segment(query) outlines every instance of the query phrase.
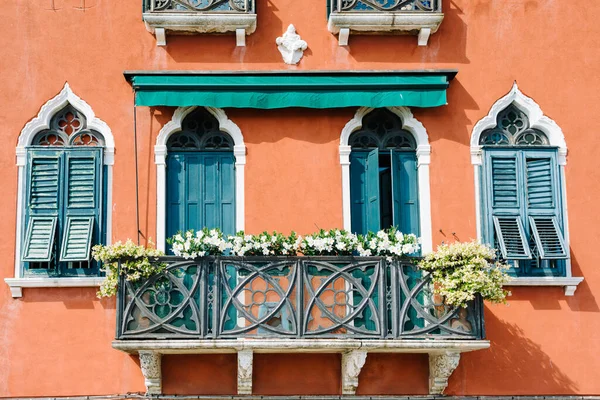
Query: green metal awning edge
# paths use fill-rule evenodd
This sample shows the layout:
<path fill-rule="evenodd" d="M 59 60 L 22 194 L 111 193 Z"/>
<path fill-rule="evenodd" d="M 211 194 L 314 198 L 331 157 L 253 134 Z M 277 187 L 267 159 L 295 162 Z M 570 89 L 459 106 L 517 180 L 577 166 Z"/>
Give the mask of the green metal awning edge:
<path fill-rule="evenodd" d="M 397 106 L 436 107 L 446 104 L 446 90 L 458 71 L 454 69 L 441 69 L 439 70 L 331 71 L 125 71 L 124 76 L 132 86 L 136 95 L 135 103 L 139 106 L 208 106 L 220 108 L 228 107 L 270 109 L 294 107 L 317 108 L 337 108 L 355 106 L 382 107 Z"/>

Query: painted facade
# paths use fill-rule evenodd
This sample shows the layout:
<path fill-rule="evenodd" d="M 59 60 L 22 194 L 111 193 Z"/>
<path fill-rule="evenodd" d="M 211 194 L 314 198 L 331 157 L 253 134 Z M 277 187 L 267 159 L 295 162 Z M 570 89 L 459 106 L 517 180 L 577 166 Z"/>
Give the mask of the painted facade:
<path fill-rule="evenodd" d="M 416 36 L 349 35 L 348 46 L 339 46 L 338 37 L 327 30 L 326 2 L 256 1 L 256 31 L 242 38 L 246 46 L 236 46 L 235 35 L 166 35 L 166 46 L 156 46 L 161 34 L 150 34 L 143 23 L 139 0 L 116 4 L 99 0 L 42 0 L 35 2 L 13 2 L 2 6 L 4 29 L 1 36 L 3 89 L 0 93 L 3 144 L 0 154 L 5 205 L 1 208 L 0 277 L 14 278 L 23 243 L 26 193 L 18 189 L 26 186 L 27 146 L 67 103 L 84 115 L 89 129 L 102 135 L 105 150 L 98 168 L 103 170 L 104 231 L 110 241 L 138 238 L 163 242 L 161 205 L 156 203 L 171 121 L 177 119 L 178 107 L 134 107 L 134 93 L 123 71 L 304 71 L 459 70 L 447 89 L 447 106 L 396 108 L 407 130 L 415 135 L 419 188 L 421 235 L 432 249 L 443 241 L 466 241 L 482 235 L 481 156 L 476 137 L 493 128 L 498 113 L 513 103 L 527 115 L 531 127 L 542 131 L 556 150 L 556 164 L 561 177 L 561 214 L 570 257 L 564 276 L 584 277 L 583 281 L 544 286 L 532 279 L 529 286 L 514 286 L 508 305 L 485 305 L 485 326 L 489 349 L 463 353 L 444 393 L 452 395 L 600 395 L 597 371 L 600 367 L 600 348 L 595 337 L 600 325 L 600 311 L 595 294 L 600 286 L 594 244 L 600 236 L 600 220 L 594 211 L 600 191 L 593 124 L 600 108 L 596 93 L 600 86 L 594 68 L 600 61 L 595 34 L 600 32 L 595 20 L 600 4 L 591 2 L 575 7 L 556 1 L 453 0 L 443 3 L 444 20 L 425 46 L 417 46 Z M 236 184 L 236 228 L 255 234 L 264 230 L 312 232 L 319 228 L 349 227 L 344 160 L 348 127 L 364 109 L 359 107 L 256 109 L 227 107 L 210 111 L 233 142 Z M 6 284 L 0 290 L 0 397 L 104 395 L 146 391 L 139 358 L 114 349 L 116 299 L 96 299 L 97 278 L 88 278 L 85 287 L 63 287 L 68 281 L 63 276 L 36 288 L 23 285 L 21 298 Z M 340 395 L 343 387 L 341 355 L 292 352 L 280 354 L 253 354 L 252 393 L 259 395 Z M 162 392 L 166 394 L 231 395 L 238 393 L 238 360 L 235 354 L 177 355 L 162 357 Z M 368 354 L 358 377 L 358 395 L 427 395 L 430 365 L 426 354 Z M 303 56 L 297 65 L 285 64 L 276 42 L 292 23 L 303 41 Z"/>

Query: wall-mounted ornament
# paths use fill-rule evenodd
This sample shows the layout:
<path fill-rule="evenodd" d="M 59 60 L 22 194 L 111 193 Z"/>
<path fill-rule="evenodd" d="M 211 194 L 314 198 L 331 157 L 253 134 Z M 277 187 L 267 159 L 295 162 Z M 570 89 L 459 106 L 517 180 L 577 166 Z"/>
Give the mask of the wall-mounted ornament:
<path fill-rule="evenodd" d="M 284 34 L 276 39 L 276 43 L 285 63 L 287 64 L 294 65 L 298 63 L 303 56 L 303 52 L 307 49 L 307 44 L 296 32 L 294 25 L 290 24 Z"/>

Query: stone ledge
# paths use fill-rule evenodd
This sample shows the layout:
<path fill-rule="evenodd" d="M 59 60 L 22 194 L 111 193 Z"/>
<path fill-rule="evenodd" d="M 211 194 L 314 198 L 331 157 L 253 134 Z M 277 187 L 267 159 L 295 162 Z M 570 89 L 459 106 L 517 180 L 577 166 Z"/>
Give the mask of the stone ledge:
<path fill-rule="evenodd" d="M 565 296 L 573 296 L 578 286 L 584 279 L 583 277 L 517 277 L 512 279 L 506 286 L 562 286 L 565 290 Z"/>
<path fill-rule="evenodd" d="M 162 354 L 194 354 L 217 353 L 235 353 L 239 351 L 248 350 L 258 353 L 342 353 L 353 350 L 362 350 L 375 353 L 423 353 L 466 352 L 489 348 L 491 343 L 486 340 L 425 339 L 421 340 L 400 339 L 396 340 L 376 339 L 281 339 L 268 338 L 261 339 L 220 339 L 190 340 L 170 340 L 166 339 L 154 340 L 116 340 L 112 342 L 113 348 L 126 352 L 135 354 L 141 351 L 152 351 Z"/>
<path fill-rule="evenodd" d="M 419 45 L 423 46 L 427 45 L 428 39 L 431 34 L 436 32 L 441 24 L 444 17 L 443 13 L 370 12 L 340 13 L 334 12 L 330 14 L 328 24 L 328 30 L 335 34 L 339 34 L 340 45 L 347 45 L 348 36 L 350 33 L 361 34 L 410 34 L 419 35 Z"/>
<path fill-rule="evenodd" d="M 165 12 L 155 13 L 145 12 L 143 17 L 146 27 L 150 32 L 156 35 L 157 41 L 157 45 L 166 45 L 166 33 L 185 34 L 197 34 L 224 33 L 235 32 L 237 37 L 237 46 L 245 45 L 245 41 L 240 39 L 239 35 L 243 36 L 252 34 L 256 29 L 257 15 L 249 13 L 171 13 Z"/>
<path fill-rule="evenodd" d="M 375 396 L 332 395 L 310 396 L 300 396 L 296 395 L 284 396 L 271 396 L 267 395 L 263 396 L 256 395 L 244 396 L 218 395 L 213 396 L 207 395 L 156 395 L 150 396 L 139 393 L 130 393 L 121 395 L 101 395 L 58 397 L 36 397 L 36 400 L 153 400 L 161 399 L 186 400 L 293 400 L 399 400 L 600 400 L 600 396 L 555 395 L 549 396 L 517 396 L 425 396 L 421 395 Z M 11 397 L 11 399 L 30 399 L 27 397 Z"/>
<path fill-rule="evenodd" d="M 104 282 L 105 278 L 103 277 L 63 277 L 59 278 L 41 277 L 33 277 L 29 278 L 5 278 L 4 280 L 10 288 L 12 297 L 15 298 L 22 297 L 22 288 L 40 288 L 63 287 L 99 287 Z"/>

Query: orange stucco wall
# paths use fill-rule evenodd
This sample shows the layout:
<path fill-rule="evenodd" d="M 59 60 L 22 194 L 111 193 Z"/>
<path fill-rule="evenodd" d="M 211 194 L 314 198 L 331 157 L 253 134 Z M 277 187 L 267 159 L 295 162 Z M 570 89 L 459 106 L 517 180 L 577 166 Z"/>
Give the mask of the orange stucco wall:
<path fill-rule="evenodd" d="M 486 326 L 492 349 L 465 354 L 446 391 L 451 394 L 600 394 L 600 345 L 595 337 L 600 329 L 600 311 L 596 293 L 600 293 L 600 275 L 596 245 L 600 235 L 600 217 L 596 210 L 600 193 L 600 158 L 595 155 L 599 141 L 595 127 L 600 110 L 600 81 L 597 77 L 600 1 L 574 6 L 558 0 L 456 0 L 444 2 L 445 20 L 427 47 L 416 47 L 416 37 L 350 36 L 350 47 L 339 47 L 335 37 L 326 31 L 325 0 L 304 2 L 281 0 L 257 0 L 258 28 L 243 48 L 236 48 L 233 36 L 168 37 L 168 47 L 157 47 L 141 21 L 139 1 L 85 0 L 86 11 L 78 9 L 82 0 L 7 1 L 0 8 L 1 28 L 0 99 L 0 185 L 4 194 L 0 215 L 0 277 L 13 277 L 14 263 L 17 174 L 14 149 L 20 131 L 46 101 L 58 93 L 66 81 L 112 129 L 116 143 L 113 205 L 113 240 L 136 237 L 136 221 L 132 92 L 122 75 L 123 70 L 339 70 L 456 68 L 460 71 L 448 90 L 448 106 L 412 112 L 426 126 L 432 147 L 431 189 L 434 244 L 455 237 L 465 241 L 476 235 L 473 178 L 468 139 L 473 126 L 516 81 L 564 131 L 569 151 L 566 175 L 573 274 L 586 277 L 573 297 L 565 297 L 561 288 L 514 288 L 508 305 L 485 307 Z M 93 289 L 25 289 L 22 299 L 12 299 L 7 285 L 0 285 L 0 396 L 40 396 L 124 393 L 145 390 L 137 359 L 110 348 L 115 328 L 115 299 L 97 300 Z M 304 232 L 342 226 L 341 173 L 337 149 L 340 131 L 356 110 L 350 108 L 333 110 L 226 110 L 228 116 L 242 129 L 247 147 L 246 184 L 246 226 L 248 231 L 272 230 Z M 257 355 L 255 367 L 255 392 L 262 394 L 331 394 L 340 392 L 338 355 Z M 235 394 L 235 356 L 169 356 L 164 359 L 165 393 Z M 424 394 L 427 390 L 427 361 L 424 356 L 370 355 L 360 378 L 359 394 Z M 140 228 L 144 238 L 155 237 L 155 171 L 152 150 L 158 131 L 172 117 L 172 108 L 138 109 L 139 191 Z M 273 41 L 292 22 L 310 47 L 298 67 L 284 65 Z"/>

